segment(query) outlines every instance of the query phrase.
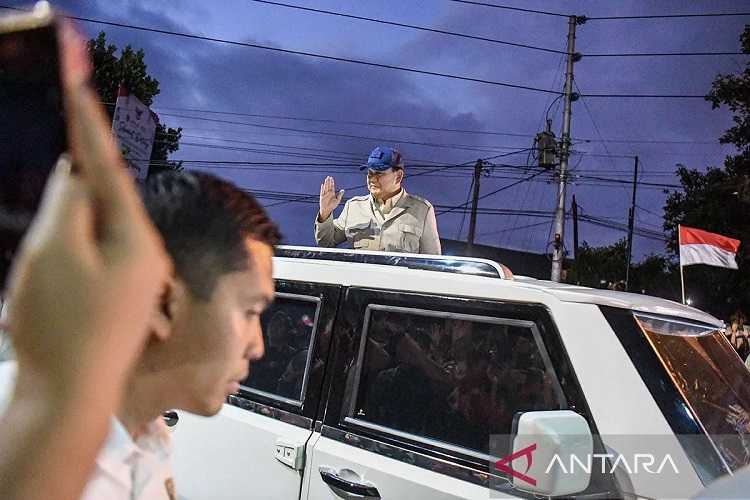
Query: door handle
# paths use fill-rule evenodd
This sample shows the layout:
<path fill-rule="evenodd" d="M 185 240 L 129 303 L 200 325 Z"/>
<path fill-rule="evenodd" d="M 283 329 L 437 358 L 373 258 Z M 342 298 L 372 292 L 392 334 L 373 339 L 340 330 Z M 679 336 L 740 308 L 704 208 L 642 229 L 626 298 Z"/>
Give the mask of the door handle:
<path fill-rule="evenodd" d="M 368 482 L 361 482 L 352 478 L 346 478 L 341 476 L 345 470 L 340 473 L 329 467 L 321 466 L 319 470 L 321 477 L 326 484 L 351 494 L 378 499 L 381 498 L 378 489 L 372 484 Z M 353 476 L 357 476 L 354 472 L 348 471 Z"/>

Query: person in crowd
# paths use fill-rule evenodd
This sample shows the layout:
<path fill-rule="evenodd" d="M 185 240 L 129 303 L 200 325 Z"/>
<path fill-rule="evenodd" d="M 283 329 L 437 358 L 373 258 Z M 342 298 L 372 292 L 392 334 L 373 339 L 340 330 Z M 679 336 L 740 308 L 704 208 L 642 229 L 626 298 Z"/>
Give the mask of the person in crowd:
<path fill-rule="evenodd" d="M 170 272 L 170 262 L 157 232 L 149 221 L 115 144 L 111 140 L 107 120 L 93 90 L 86 84 L 90 73 L 83 41 L 67 23 L 61 30 L 61 63 L 71 157 L 63 156 L 49 179 L 40 209 L 15 255 L 9 281 L 3 297 L 10 303 L 6 326 L 18 358 L 17 380 L 7 409 L 0 418 L 0 498 L 32 500 L 40 499 L 73 500 L 79 498 L 110 427 L 110 419 L 119 407 L 127 376 L 148 335 L 146 326 Z M 76 165 L 76 175 L 71 174 L 71 163 Z"/>
<path fill-rule="evenodd" d="M 248 382 L 249 386 L 255 389 L 271 393 L 277 392 L 278 385 L 290 361 L 294 356 L 296 351 L 290 344 L 294 334 L 294 327 L 292 318 L 283 310 L 277 310 L 271 317 L 265 330 L 265 357 L 258 362 L 257 376 L 251 377 Z"/>
<path fill-rule="evenodd" d="M 264 349 L 259 316 L 273 299 L 274 287 L 271 272 L 272 249 L 279 239 L 278 231 L 254 198 L 229 182 L 204 173 L 166 172 L 148 179 L 143 190 L 143 200 L 148 214 L 161 235 L 174 265 L 174 274 L 163 281 L 160 300 L 147 325 L 148 340 L 126 383 L 122 405 L 113 420 L 108 440 L 96 462 L 94 473 L 83 494 L 84 499 L 172 498 L 175 487 L 171 478 L 169 434 L 161 416 L 166 410 L 179 409 L 206 416 L 217 414 L 228 395 L 239 391 L 241 381 L 247 378 L 250 364 L 262 357 Z"/>
<path fill-rule="evenodd" d="M 745 327 L 745 316 L 740 312 L 732 316 L 727 334 L 730 342 L 744 362 L 750 361 L 750 333 Z"/>
<path fill-rule="evenodd" d="M 343 199 L 344 190 L 337 191 L 333 177 L 326 177 L 320 188 L 319 212 L 316 217 L 314 233 L 317 244 L 323 247 L 334 247 L 347 242 L 355 249 L 362 250 L 432 254 L 441 254 L 441 247 L 434 208 L 431 203 L 424 199 L 406 192 L 402 186 L 405 174 L 405 164 L 399 151 L 389 147 L 376 147 L 370 154 L 366 164 L 360 170 L 367 169 L 367 185 L 370 195 L 349 198 L 338 218 L 333 219 L 333 213 Z"/>

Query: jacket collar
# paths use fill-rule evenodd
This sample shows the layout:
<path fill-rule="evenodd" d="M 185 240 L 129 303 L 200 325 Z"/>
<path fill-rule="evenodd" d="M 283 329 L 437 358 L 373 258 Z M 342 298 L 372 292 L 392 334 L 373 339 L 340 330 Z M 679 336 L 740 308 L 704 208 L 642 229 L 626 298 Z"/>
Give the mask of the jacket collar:
<path fill-rule="evenodd" d="M 385 217 L 386 222 L 394 219 L 398 217 L 411 206 L 413 200 L 409 194 L 404 189 L 401 194 L 401 196 L 397 203 Z"/>

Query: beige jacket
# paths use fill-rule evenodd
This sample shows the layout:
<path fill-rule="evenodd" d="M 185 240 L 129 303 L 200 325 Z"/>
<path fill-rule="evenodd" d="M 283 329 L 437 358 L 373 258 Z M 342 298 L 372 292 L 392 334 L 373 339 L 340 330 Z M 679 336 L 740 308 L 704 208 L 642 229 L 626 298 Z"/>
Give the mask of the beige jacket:
<path fill-rule="evenodd" d="M 334 220 L 333 215 L 323 222 L 318 222 L 316 214 L 315 227 L 315 239 L 319 246 L 332 248 L 347 241 L 354 249 L 431 254 L 441 254 L 441 247 L 438 233 L 434 208 L 428 201 L 405 192 L 388 214 L 384 215 L 376 208 L 375 201 L 371 195 L 353 197 L 347 201 L 339 217 Z"/>

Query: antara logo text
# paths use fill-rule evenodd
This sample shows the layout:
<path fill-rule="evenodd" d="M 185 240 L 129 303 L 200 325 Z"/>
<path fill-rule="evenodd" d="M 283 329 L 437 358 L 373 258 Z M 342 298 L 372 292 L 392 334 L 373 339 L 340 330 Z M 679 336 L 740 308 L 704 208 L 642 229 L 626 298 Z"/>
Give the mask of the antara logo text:
<path fill-rule="evenodd" d="M 630 474 L 644 473 L 653 474 L 658 474 L 666 469 L 670 469 L 678 475 L 678 469 L 670 454 L 659 456 L 648 453 L 637 453 L 630 457 L 621 454 L 605 453 L 593 453 L 581 457 L 574 455 L 564 458 L 557 454 L 553 455 L 543 472 L 548 475 L 555 467 L 565 474 L 575 474 L 578 470 L 589 474 L 598 470 L 602 473 L 613 473 L 618 467 L 622 467 Z M 500 459 L 495 464 L 496 469 L 535 487 L 538 480 L 528 475 L 534 461 L 534 453 L 537 448 L 537 444 L 533 444 Z M 525 458 L 525 468 L 512 468 L 510 463 L 520 458 Z"/>

